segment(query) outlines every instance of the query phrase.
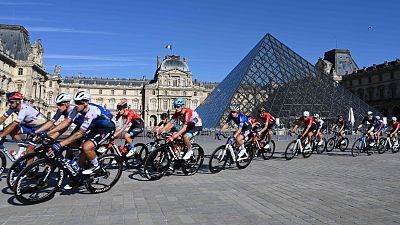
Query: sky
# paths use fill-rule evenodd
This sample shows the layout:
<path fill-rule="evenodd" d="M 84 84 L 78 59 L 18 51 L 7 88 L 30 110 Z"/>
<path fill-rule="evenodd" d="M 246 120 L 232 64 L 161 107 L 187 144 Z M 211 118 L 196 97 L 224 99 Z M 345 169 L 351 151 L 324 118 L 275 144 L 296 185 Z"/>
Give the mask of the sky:
<path fill-rule="evenodd" d="M 40 38 L 44 49 L 44 63 L 47 70 L 52 74 L 55 65 L 61 65 L 61 76 L 81 75 L 87 76 L 133 78 L 153 78 L 156 68 L 156 57 L 171 54 L 171 50 L 164 48 L 168 44 L 172 45 L 172 54 L 188 58 L 188 64 L 194 78 L 203 81 L 220 82 L 259 41 L 268 32 L 313 64 L 329 50 L 336 48 L 349 49 L 353 57 L 360 68 L 400 58 L 400 1 L 396 0 L 379 1 L 367 0 L 329 0 L 308 1 L 288 0 L 273 1 L 261 0 L 254 1 L 220 0 L 173 0 L 143 1 L 121 0 L 116 1 L 94 0 L 0 0 L 0 23 L 22 25 L 29 31 L 31 43 Z"/>

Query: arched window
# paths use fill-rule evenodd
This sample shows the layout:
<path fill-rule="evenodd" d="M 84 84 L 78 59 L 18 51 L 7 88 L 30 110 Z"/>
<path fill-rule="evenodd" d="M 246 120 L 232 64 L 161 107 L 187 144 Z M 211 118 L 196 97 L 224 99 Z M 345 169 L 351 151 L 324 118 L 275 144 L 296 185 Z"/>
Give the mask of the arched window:
<path fill-rule="evenodd" d="M 150 107 L 150 109 L 154 109 L 153 110 L 157 109 L 157 103 L 156 99 L 153 99 L 149 102 L 151 102 Z"/>

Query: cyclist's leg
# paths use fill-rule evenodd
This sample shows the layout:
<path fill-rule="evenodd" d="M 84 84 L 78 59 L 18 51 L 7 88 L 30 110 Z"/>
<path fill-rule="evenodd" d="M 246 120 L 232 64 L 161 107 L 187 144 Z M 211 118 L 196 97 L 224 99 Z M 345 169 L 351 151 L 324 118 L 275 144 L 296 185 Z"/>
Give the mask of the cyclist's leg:
<path fill-rule="evenodd" d="M 136 150 L 133 141 L 135 137 L 139 135 L 139 134 L 143 132 L 144 128 L 144 126 L 143 122 L 138 125 L 131 127 L 128 132 L 124 135 L 124 137 L 126 141 L 129 145 L 130 149 L 126 156 L 129 157 L 136 153 Z"/>

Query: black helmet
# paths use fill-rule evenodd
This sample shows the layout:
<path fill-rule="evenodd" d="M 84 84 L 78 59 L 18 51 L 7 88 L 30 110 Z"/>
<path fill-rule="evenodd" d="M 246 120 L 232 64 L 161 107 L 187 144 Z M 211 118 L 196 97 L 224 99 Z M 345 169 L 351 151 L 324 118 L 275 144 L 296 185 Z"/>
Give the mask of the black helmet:
<path fill-rule="evenodd" d="M 165 119 L 168 118 L 168 114 L 166 113 L 162 113 L 161 115 L 161 119 Z"/>

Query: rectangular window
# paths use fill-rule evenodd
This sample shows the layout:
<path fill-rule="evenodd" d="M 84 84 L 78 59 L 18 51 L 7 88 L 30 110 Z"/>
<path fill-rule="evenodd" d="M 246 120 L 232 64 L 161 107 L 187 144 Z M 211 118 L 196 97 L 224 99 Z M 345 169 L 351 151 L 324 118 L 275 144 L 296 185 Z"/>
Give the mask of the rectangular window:
<path fill-rule="evenodd" d="M 100 94 L 102 94 L 102 90 L 100 88 L 99 93 Z"/>
<path fill-rule="evenodd" d="M 368 83 L 371 83 L 371 77 L 368 77 Z"/>
<path fill-rule="evenodd" d="M 358 81 L 359 84 L 362 84 L 361 77 Z"/>
<path fill-rule="evenodd" d="M 18 92 L 21 92 L 22 88 L 22 84 L 18 84 L 17 87 Z"/>
<path fill-rule="evenodd" d="M 379 81 L 382 81 L 383 79 L 383 77 L 381 73 L 379 76 Z"/>
<path fill-rule="evenodd" d="M 138 101 L 133 101 L 133 109 L 137 110 L 138 108 Z"/>
<path fill-rule="evenodd" d="M 167 100 L 164 100 L 163 103 L 163 109 L 166 110 L 168 109 L 168 104 Z"/>
<path fill-rule="evenodd" d="M 194 92 L 194 96 L 197 96 L 197 92 Z"/>
<path fill-rule="evenodd" d="M 111 94 L 115 95 L 113 94 L 115 93 L 114 90 L 111 90 Z"/>
<path fill-rule="evenodd" d="M 123 90 L 123 95 L 127 95 L 127 91 L 125 90 Z"/>
<path fill-rule="evenodd" d="M 49 87 L 52 87 L 52 81 L 49 81 Z"/>
<path fill-rule="evenodd" d="M 18 75 L 23 75 L 23 68 L 18 68 Z"/>

